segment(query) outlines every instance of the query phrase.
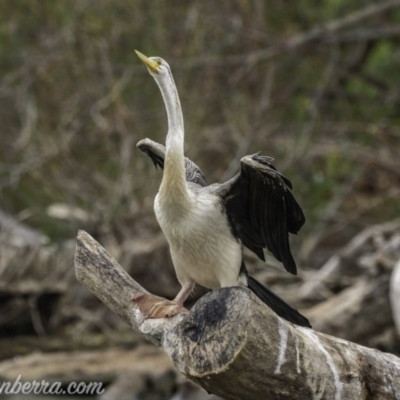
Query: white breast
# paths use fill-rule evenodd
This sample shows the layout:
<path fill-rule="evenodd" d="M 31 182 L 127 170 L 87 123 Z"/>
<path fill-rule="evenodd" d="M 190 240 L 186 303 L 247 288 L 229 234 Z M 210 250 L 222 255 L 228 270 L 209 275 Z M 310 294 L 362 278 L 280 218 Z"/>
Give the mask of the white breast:
<path fill-rule="evenodd" d="M 218 197 L 206 193 L 202 193 L 191 196 L 191 204 L 184 207 L 180 207 L 162 200 L 157 194 L 154 206 L 157 219 L 170 245 L 171 254 L 178 279 L 181 284 L 194 282 L 210 289 L 227 286 L 233 286 L 237 284 L 242 258 L 242 246 L 231 234 L 227 220 L 220 207 Z"/>

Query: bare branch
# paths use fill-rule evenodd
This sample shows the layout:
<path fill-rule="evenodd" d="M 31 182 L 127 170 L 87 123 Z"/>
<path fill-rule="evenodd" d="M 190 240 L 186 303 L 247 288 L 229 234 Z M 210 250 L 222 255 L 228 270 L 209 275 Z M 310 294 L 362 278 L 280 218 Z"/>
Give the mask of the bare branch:
<path fill-rule="evenodd" d="M 129 276 L 111 255 L 89 235 L 83 231 L 79 231 L 77 241 L 77 247 L 75 257 L 75 267 L 77 279 L 88 288 L 114 312 L 120 316 L 134 330 L 141 333 L 149 340 L 155 344 L 160 345 L 161 338 L 164 330 L 169 328 L 178 322 L 182 317 L 182 315 L 178 315 L 173 318 L 169 319 L 145 320 L 138 308 L 133 301 L 134 293 L 149 293 Z"/>

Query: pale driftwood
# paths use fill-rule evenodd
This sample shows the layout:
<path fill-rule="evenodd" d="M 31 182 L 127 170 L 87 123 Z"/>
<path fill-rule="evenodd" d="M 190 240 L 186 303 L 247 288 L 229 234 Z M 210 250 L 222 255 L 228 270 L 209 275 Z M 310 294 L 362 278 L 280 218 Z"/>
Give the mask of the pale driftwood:
<path fill-rule="evenodd" d="M 86 286 L 115 313 L 119 315 L 122 319 L 136 331 L 141 332 L 147 339 L 155 344 L 159 345 L 165 329 L 173 327 L 177 322 L 183 318 L 183 315 L 178 315 L 170 319 L 145 320 L 138 309 L 134 304 L 132 300 L 135 293 L 149 293 L 130 277 L 126 272 L 108 252 L 84 231 L 79 231 L 77 241 L 77 247 L 75 255 L 75 270 L 77 279 Z"/>
<path fill-rule="evenodd" d="M 49 242 L 49 238 L 38 231 L 26 225 L 12 216 L 0 209 L 0 237 L 11 245 L 16 247 L 27 246 L 36 247 L 40 245 L 46 244 Z"/>
<path fill-rule="evenodd" d="M 315 321 L 314 328 L 325 333 L 373 347 L 377 345 L 394 349 L 397 345 L 398 339 L 394 333 L 393 319 L 396 308 L 395 299 L 400 297 L 399 285 L 395 283 L 396 274 L 392 273 L 391 306 L 389 300 L 389 281 L 393 268 L 400 256 L 400 219 L 367 228 L 356 236 L 340 251 L 336 255 L 332 256 L 320 270 L 308 276 L 305 282 L 294 294 L 294 304 L 308 306 L 306 316 Z"/>
<path fill-rule="evenodd" d="M 384 275 L 372 279 L 368 281 L 365 277 L 360 277 L 357 283 L 324 301 L 307 310 L 307 316 L 314 322 L 313 326 L 316 330 L 362 344 L 366 344 L 370 338 L 379 335 L 386 329 L 393 326 L 393 322 L 388 294 L 389 290 L 389 275 Z"/>
<path fill-rule="evenodd" d="M 400 229 L 400 218 L 392 221 L 367 228 L 354 237 L 343 249 L 329 259 L 319 270 L 308 276 L 306 281 L 299 289 L 296 296 L 299 302 L 312 302 L 324 300 L 332 294 L 330 288 L 343 284 L 346 286 L 358 282 L 360 275 L 371 277 L 376 275 L 373 270 L 380 261 L 375 259 L 383 256 L 390 259 L 397 256 L 391 253 L 397 253 L 399 248 L 397 237 L 395 238 Z M 364 256 L 367 254 L 370 262 L 366 264 Z M 396 251 L 391 250 L 395 247 Z M 370 254 L 375 255 L 372 258 Z"/>
<path fill-rule="evenodd" d="M 75 265 L 78 279 L 84 284 L 137 331 L 141 332 L 154 343 L 161 344 L 179 370 L 188 378 L 194 381 L 210 392 L 228 399 L 327 399 L 386 399 L 397 399 L 400 392 L 400 358 L 288 323 L 280 318 L 246 289 L 238 287 L 215 290 L 200 299 L 187 316 L 179 315 L 171 319 L 145 320 L 135 304 L 131 302 L 132 295 L 143 289 L 130 277 L 104 249 L 87 234 L 79 231 Z"/>
<path fill-rule="evenodd" d="M 400 336 L 400 259 L 395 266 L 391 275 L 390 284 L 390 300 L 393 319 L 395 323 L 397 331 Z"/>
<path fill-rule="evenodd" d="M 135 349 L 117 348 L 111 348 L 94 351 L 63 352 L 45 353 L 38 352 L 22 357 L 6 360 L 0 362 L 0 381 L 14 381 L 20 374 L 24 381 L 43 380 L 52 382 L 57 381 L 65 382 L 80 381 L 94 381 L 109 382 L 128 372 L 132 376 L 139 374 L 156 375 L 164 373 L 173 369 L 173 365 L 164 352 L 153 346 L 146 344 Z"/>

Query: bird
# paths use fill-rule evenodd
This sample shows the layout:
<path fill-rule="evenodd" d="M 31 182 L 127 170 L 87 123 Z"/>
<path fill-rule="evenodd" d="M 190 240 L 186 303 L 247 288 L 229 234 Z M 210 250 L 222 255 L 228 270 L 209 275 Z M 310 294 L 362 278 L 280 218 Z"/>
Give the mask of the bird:
<path fill-rule="evenodd" d="M 147 138 L 138 142 L 136 147 L 151 158 L 155 166 L 163 170 L 161 184 L 154 201 L 154 209 L 157 220 L 168 242 L 174 267 L 181 289 L 173 301 L 162 301 L 150 307 L 149 318 L 156 318 L 163 315 L 170 317 L 179 312 L 196 284 L 209 289 L 236 286 L 246 287 L 279 316 L 297 325 L 311 327 L 309 320 L 249 274 L 243 259 L 243 245 L 265 262 L 264 249 L 269 250 L 288 272 L 295 275 L 298 270 L 290 249 L 289 234 L 297 234 L 305 222 L 304 213 L 293 196 L 291 182 L 272 165 L 273 158 L 256 154 L 243 157 L 240 161 L 240 172 L 226 182 L 208 185 L 200 168 L 184 155 L 184 122 L 178 91 L 168 63 L 160 57 L 148 57 L 135 50 L 138 56 L 145 65 L 161 91 L 167 113 L 168 129 L 165 146 Z"/>

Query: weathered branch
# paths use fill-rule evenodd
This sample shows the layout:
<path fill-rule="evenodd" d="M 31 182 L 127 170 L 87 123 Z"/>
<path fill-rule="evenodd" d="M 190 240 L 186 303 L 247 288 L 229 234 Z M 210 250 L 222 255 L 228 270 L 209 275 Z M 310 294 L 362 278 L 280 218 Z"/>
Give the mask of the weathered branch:
<path fill-rule="evenodd" d="M 245 288 L 238 287 L 215 290 L 200 299 L 188 315 L 179 315 L 171 319 L 145 320 L 138 308 L 131 300 L 133 294 L 144 290 L 128 275 L 106 251 L 86 233 L 81 231 L 78 236 L 75 265 L 78 279 L 124 320 L 154 343 L 161 344 L 181 372 L 207 390 L 228 399 L 310 399 L 314 398 L 333 399 L 396 399 L 400 390 L 400 358 L 291 324 L 281 319 Z"/>
<path fill-rule="evenodd" d="M 181 315 L 170 319 L 145 320 L 138 309 L 134 304 L 132 300 L 134 293 L 149 293 L 130 277 L 126 272 L 109 253 L 84 231 L 79 231 L 77 241 L 77 247 L 75 257 L 75 267 L 77 279 L 84 285 L 88 287 L 94 294 L 114 312 L 117 314 L 136 331 L 142 333 L 147 339 L 155 344 L 159 345 L 164 331 L 173 326 L 183 317 Z"/>

